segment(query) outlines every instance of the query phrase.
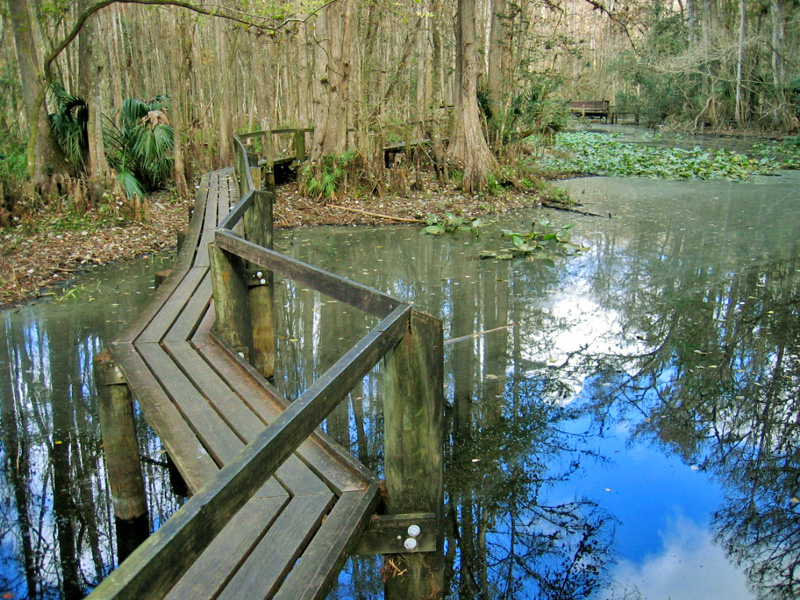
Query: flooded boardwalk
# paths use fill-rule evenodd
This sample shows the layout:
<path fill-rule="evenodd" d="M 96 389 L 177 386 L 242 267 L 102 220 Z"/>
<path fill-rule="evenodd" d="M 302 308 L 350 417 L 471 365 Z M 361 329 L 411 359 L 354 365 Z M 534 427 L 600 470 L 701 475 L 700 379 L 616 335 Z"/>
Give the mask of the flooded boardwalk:
<path fill-rule="evenodd" d="M 792 588 L 791 572 L 781 570 L 799 556 L 794 534 L 798 438 L 795 423 L 800 329 L 797 308 L 800 267 L 795 225 L 800 217 L 797 172 L 747 183 L 661 181 L 595 178 L 565 182 L 596 217 L 546 212 L 554 224 L 574 223 L 572 239 L 590 247 L 581 257 L 535 261 L 479 261 L 480 251 L 497 249 L 488 230 L 479 238 L 422 236 L 417 228 L 328 228 L 276 232 L 275 244 L 291 256 L 387 292 L 445 320 L 445 338 L 445 356 L 446 508 L 446 585 L 451 595 L 522 598 L 566 586 L 599 598 L 650 597 L 750 598 Z M 4 480 L 4 575 L 19 597 L 26 597 L 25 564 L 30 564 L 32 585 L 51 590 L 85 590 L 115 563 L 100 440 L 93 404 L 92 355 L 139 311 L 153 273 L 166 265 L 149 259 L 84 279 L 79 291 L 60 302 L 43 303 L 4 313 L 3 418 Z M 276 280 L 276 389 L 295 400 L 378 320 L 280 275 Z M 383 454 L 381 371 L 369 374 L 326 420 L 325 431 L 375 473 L 381 473 Z M 138 423 L 151 519 L 160 524 L 185 500 L 171 493 L 161 442 Z M 382 598 L 381 558 L 351 558 L 333 589 L 331 598 Z M 542 211 L 529 211 L 497 225 L 506 228 L 542 218 Z M 16 513 L 31 515 L 46 539 L 39 542 L 32 527 L 26 536 Z M 585 542 L 594 550 L 574 562 Z M 479 338 L 471 333 L 497 329 Z M 598 570 L 569 568 L 591 564 Z"/>

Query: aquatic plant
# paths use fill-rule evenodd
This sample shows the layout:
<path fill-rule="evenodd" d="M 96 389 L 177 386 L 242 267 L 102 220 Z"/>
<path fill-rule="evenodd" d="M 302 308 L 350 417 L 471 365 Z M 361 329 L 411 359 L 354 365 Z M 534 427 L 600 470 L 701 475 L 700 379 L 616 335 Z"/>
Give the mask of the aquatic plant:
<path fill-rule="evenodd" d="M 479 218 L 472 218 L 460 217 L 448 212 L 444 216 L 428 215 L 426 219 L 427 226 L 423 229 L 423 233 L 434 235 L 440 235 L 446 233 L 455 233 L 459 231 L 464 231 L 471 232 L 476 238 L 480 233 L 480 229 L 487 225 L 486 221 Z"/>
<path fill-rule="evenodd" d="M 538 256 L 545 257 L 553 253 L 569 254 L 586 250 L 583 246 L 570 242 L 568 232 L 575 224 L 568 224 L 553 232 L 549 219 L 542 219 L 532 224 L 532 229 L 528 232 L 518 232 L 506 229 L 501 230 L 502 237 L 510 238 L 513 245 L 498 252 L 488 251 L 482 251 L 479 258 L 486 259 L 494 258 L 502 260 L 508 260 L 518 257 L 534 257 Z M 537 226 L 544 229 L 537 231 Z M 549 248 L 550 252 L 542 252 Z"/>
<path fill-rule="evenodd" d="M 800 169 L 800 136 L 792 136 L 779 141 L 773 141 L 754 144 L 753 150 L 763 156 L 768 157 L 780 162 L 785 169 Z"/>
<path fill-rule="evenodd" d="M 618 136 L 587 132 L 558 134 L 553 153 L 537 159 L 537 165 L 545 170 L 613 176 L 628 176 L 667 179 L 713 179 L 748 180 L 754 175 L 772 174 L 784 166 L 771 157 L 753 158 L 723 149 L 705 150 L 697 146 L 690 150 L 679 148 L 663 148 L 621 142 Z"/>

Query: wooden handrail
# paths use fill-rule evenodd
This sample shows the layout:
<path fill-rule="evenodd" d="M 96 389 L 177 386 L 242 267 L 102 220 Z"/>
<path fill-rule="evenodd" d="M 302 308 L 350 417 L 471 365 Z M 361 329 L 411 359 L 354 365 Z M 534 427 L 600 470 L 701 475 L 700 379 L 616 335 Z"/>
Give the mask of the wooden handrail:
<path fill-rule="evenodd" d="M 215 232 L 215 242 L 218 247 L 268 270 L 275 272 L 369 314 L 383 318 L 398 307 L 404 305 L 401 301 L 375 289 L 315 267 L 243 239 L 230 231 L 219 229 Z"/>
<path fill-rule="evenodd" d="M 92 599 L 138 600 L 160 598 L 166 595 L 172 583 L 184 573 L 210 542 L 263 484 L 321 423 L 350 391 L 407 332 L 412 308 L 400 305 L 377 325 L 282 413 L 279 417 L 248 445 L 205 486 L 191 498 L 106 579 L 92 592 Z"/>
<path fill-rule="evenodd" d="M 387 506 L 396 514 L 383 523 L 396 537 L 402 534 L 403 518 L 425 517 L 428 523 L 441 523 L 442 489 L 441 419 L 443 407 L 443 377 L 442 326 L 439 320 L 413 310 L 410 305 L 377 290 L 327 272 L 244 239 L 233 232 L 255 199 L 270 195 L 254 188 L 247 149 L 237 136 L 235 164 L 241 199 L 215 232 L 215 244 L 208 247 L 232 270 L 226 271 L 211 261 L 212 274 L 231 276 L 241 283 L 241 258 L 276 272 L 381 319 L 377 324 L 231 460 L 91 593 L 92 600 L 163 598 L 243 506 L 318 427 L 347 394 L 384 358 L 391 397 L 385 401 L 386 420 L 396 431 L 387 436 L 386 466 L 387 480 Z M 441 531 L 437 529 L 425 537 L 426 550 L 441 550 Z M 427 557 L 416 555 L 407 559 L 423 566 L 416 571 L 433 573 Z M 377 497 L 376 483 L 365 481 L 364 489 L 371 500 Z M 423 474 L 414 482 L 407 471 L 418 464 Z M 381 545 L 380 551 L 396 552 L 405 548 Z M 404 597 L 419 597 L 417 592 Z M 218 311 L 218 322 L 224 319 Z"/>

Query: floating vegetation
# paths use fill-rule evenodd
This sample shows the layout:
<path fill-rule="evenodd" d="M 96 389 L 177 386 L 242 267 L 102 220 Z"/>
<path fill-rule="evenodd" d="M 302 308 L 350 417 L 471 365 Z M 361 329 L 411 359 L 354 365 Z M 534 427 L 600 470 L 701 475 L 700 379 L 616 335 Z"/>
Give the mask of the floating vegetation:
<path fill-rule="evenodd" d="M 512 246 L 496 251 L 484 250 L 479 253 L 479 259 L 487 259 L 510 260 L 514 258 L 522 257 L 534 259 L 550 257 L 554 254 L 573 254 L 586 250 L 587 248 L 571 242 L 568 237 L 568 230 L 572 228 L 575 224 L 568 224 L 554 231 L 550 221 L 545 218 L 533 223 L 531 231 L 527 232 L 519 232 L 506 229 L 500 229 L 502 238 L 510 238 Z M 470 232 L 477 238 L 481 229 L 489 223 L 481 219 L 468 219 L 461 217 L 457 217 L 451 213 L 446 213 L 444 217 L 429 215 L 426 220 L 428 224 L 421 232 L 430 235 L 455 234 L 461 231 Z"/>
<path fill-rule="evenodd" d="M 488 225 L 485 220 L 478 218 L 469 218 L 457 216 L 448 212 L 444 216 L 430 215 L 426 216 L 426 222 L 427 226 L 423 229 L 423 233 L 434 235 L 440 235 L 446 233 L 454 233 L 460 231 L 465 231 L 470 232 L 477 238 L 480 234 L 480 229 Z"/>
<path fill-rule="evenodd" d="M 761 155 L 781 162 L 784 169 L 800 169 L 800 136 L 792 136 L 779 141 L 773 141 L 754 144 L 753 151 Z"/>
<path fill-rule="evenodd" d="M 546 170 L 612 176 L 627 176 L 663 179 L 710 179 L 749 180 L 752 176 L 773 174 L 786 165 L 772 156 L 753 158 L 723 149 L 705 150 L 697 146 L 691 150 L 679 148 L 664 148 L 621 142 L 617 136 L 590 132 L 559 133 L 552 154 L 538 159 L 538 166 Z"/>

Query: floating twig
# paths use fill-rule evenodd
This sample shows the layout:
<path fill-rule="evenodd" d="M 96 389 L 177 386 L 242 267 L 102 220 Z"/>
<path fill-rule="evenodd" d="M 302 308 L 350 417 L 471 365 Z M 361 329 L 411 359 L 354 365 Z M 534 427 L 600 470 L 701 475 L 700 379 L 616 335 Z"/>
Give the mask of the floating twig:
<path fill-rule="evenodd" d="M 373 217 L 412 223 L 425 223 L 425 221 L 418 219 L 399 217 L 370 212 L 359 209 L 330 204 L 327 206 L 334 208 L 357 213 Z"/>
<path fill-rule="evenodd" d="M 459 337 L 449 339 L 444 341 L 444 344 L 447 345 L 462 341 L 476 338 L 486 334 L 510 328 L 520 323 L 513 322 L 506 325 L 490 329 Z"/>

